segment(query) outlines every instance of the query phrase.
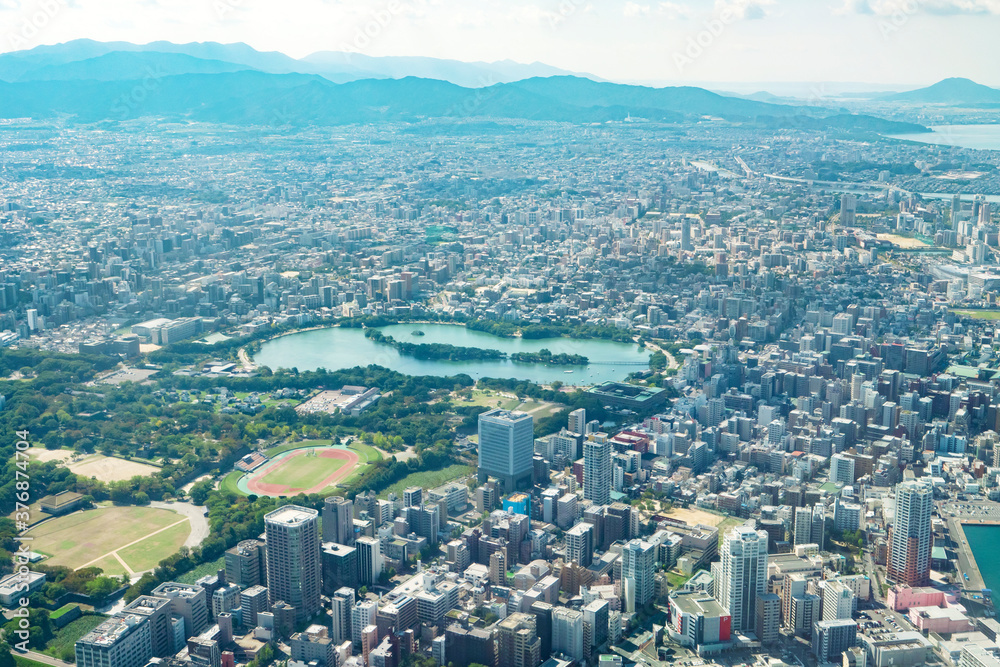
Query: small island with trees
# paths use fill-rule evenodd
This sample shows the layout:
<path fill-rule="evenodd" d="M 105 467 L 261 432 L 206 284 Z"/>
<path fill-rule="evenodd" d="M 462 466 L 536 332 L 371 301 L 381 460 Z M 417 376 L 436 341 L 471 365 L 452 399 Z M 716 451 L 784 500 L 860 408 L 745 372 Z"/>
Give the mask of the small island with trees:
<path fill-rule="evenodd" d="M 586 356 L 575 354 L 554 354 L 549 350 L 544 348 L 536 352 L 517 352 L 510 355 L 500 350 L 458 346 L 440 343 L 408 343 L 383 334 L 380 330 L 373 328 L 366 328 L 365 337 L 376 343 L 389 345 L 397 349 L 401 354 L 424 360 L 470 361 L 503 360 L 509 359 L 518 363 L 539 363 L 557 365 L 568 365 L 585 366 L 590 361 Z"/>

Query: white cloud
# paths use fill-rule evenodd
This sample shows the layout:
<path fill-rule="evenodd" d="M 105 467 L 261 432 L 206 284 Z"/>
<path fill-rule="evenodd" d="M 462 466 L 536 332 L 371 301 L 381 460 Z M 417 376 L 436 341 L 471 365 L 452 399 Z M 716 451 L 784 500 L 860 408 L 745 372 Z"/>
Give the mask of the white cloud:
<path fill-rule="evenodd" d="M 924 13 L 936 15 L 967 14 L 987 14 L 1000 15 L 1000 0 L 844 0 L 842 5 L 834 11 L 838 14 L 871 14 L 881 16 L 903 16 Z"/>
<path fill-rule="evenodd" d="M 689 6 L 669 1 L 659 3 L 656 9 L 658 14 L 666 17 L 670 19 L 687 19 L 693 17 L 693 12 Z"/>
<path fill-rule="evenodd" d="M 724 14 L 735 20 L 753 20 L 765 18 L 768 14 L 766 7 L 770 7 L 776 5 L 776 0 L 716 0 L 715 5 L 715 14 L 720 17 Z"/>
<path fill-rule="evenodd" d="M 641 5 L 637 3 L 629 1 L 624 4 L 623 11 L 624 16 L 628 18 L 633 18 L 643 16 L 648 16 L 651 10 L 651 6 L 647 4 L 645 5 Z"/>

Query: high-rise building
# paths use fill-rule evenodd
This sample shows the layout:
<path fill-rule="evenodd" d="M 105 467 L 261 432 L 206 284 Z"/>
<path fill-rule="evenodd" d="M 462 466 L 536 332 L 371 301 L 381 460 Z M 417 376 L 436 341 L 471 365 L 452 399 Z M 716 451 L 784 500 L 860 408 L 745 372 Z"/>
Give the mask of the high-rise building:
<path fill-rule="evenodd" d="M 332 613 L 331 630 L 331 637 L 337 646 L 346 641 L 352 641 L 352 612 L 355 602 L 355 592 L 353 588 L 341 587 L 331 597 L 331 609 Z"/>
<path fill-rule="evenodd" d="M 478 476 L 480 482 L 485 482 L 491 476 L 503 482 L 506 493 L 530 488 L 532 481 L 534 438 L 532 416 L 526 413 L 495 409 L 479 415 L 478 430 L 479 441 L 478 456 Z"/>
<path fill-rule="evenodd" d="M 830 460 L 830 472 L 829 477 L 831 482 L 839 482 L 848 485 L 853 484 L 855 463 L 854 459 L 840 454 L 834 454 Z"/>
<path fill-rule="evenodd" d="M 263 578 L 265 573 L 263 549 L 263 544 L 255 539 L 241 541 L 235 546 L 225 552 L 225 569 L 227 582 L 231 583 L 244 588 L 264 584 Z"/>
<path fill-rule="evenodd" d="M 241 621 L 245 628 L 255 628 L 258 624 L 258 617 L 261 612 L 265 612 L 269 610 L 267 595 L 267 590 L 264 586 L 256 585 L 242 591 L 240 604 L 241 612 Z"/>
<path fill-rule="evenodd" d="M 75 645 L 75 663 L 81 667 L 143 667 L 152 655 L 152 644 L 149 617 L 130 613 L 119 613 L 106 620 L 78 640 Z"/>
<path fill-rule="evenodd" d="M 842 195 L 841 204 L 841 208 L 840 225 L 849 227 L 856 225 L 856 219 L 857 199 L 855 195 L 847 193 Z"/>
<path fill-rule="evenodd" d="M 655 545 L 638 539 L 629 541 L 622 551 L 621 561 L 622 565 L 622 586 L 625 604 L 625 610 L 630 613 L 639 610 L 653 598 L 654 586 Z"/>
<path fill-rule="evenodd" d="M 856 597 L 850 588 L 842 582 L 832 580 L 825 583 L 823 595 L 822 618 L 826 621 L 851 618 L 856 605 Z"/>
<path fill-rule="evenodd" d="M 570 562 L 576 562 L 582 567 L 589 567 L 592 562 L 594 547 L 594 526 L 588 523 L 580 522 L 575 525 L 565 533 L 566 553 L 565 561 Z"/>
<path fill-rule="evenodd" d="M 580 434 L 586 434 L 586 411 L 583 407 L 570 412 L 568 420 L 567 430 L 573 433 Z"/>
<path fill-rule="evenodd" d="M 409 487 L 404 490 L 404 507 L 411 507 L 415 506 L 419 507 L 422 503 L 423 491 L 422 487 L 416 486 Z"/>
<path fill-rule="evenodd" d="M 856 644 L 857 626 L 856 622 L 849 619 L 827 620 L 819 621 L 814 626 L 812 634 L 812 644 L 813 650 L 819 662 L 824 663 L 839 660 L 844 651 Z"/>
<path fill-rule="evenodd" d="M 155 597 L 164 598 L 170 600 L 171 606 L 171 615 L 183 619 L 183 631 L 184 639 L 201 633 L 209 622 L 209 608 L 206 591 L 202 586 L 194 584 L 186 584 L 174 582 L 166 582 L 154 588 L 150 594 Z"/>
<path fill-rule="evenodd" d="M 152 655 L 156 657 L 165 657 L 172 654 L 181 647 L 174 648 L 170 621 L 171 605 L 168 599 L 144 595 L 137 598 L 126 606 L 121 613 L 147 617 L 149 623 Z"/>
<path fill-rule="evenodd" d="M 267 564 L 267 584 L 270 605 L 280 600 L 295 608 L 297 622 L 313 616 L 320 609 L 321 557 L 318 512 L 313 509 L 291 505 L 287 505 L 265 515 L 265 525 Z"/>
<path fill-rule="evenodd" d="M 381 542 L 377 539 L 365 536 L 357 539 L 355 544 L 359 571 L 359 580 L 362 585 L 371 585 L 377 581 L 382 572 L 384 560 L 381 551 Z"/>
<path fill-rule="evenodd" d="M 498 650 L 501 662 L 504 667 L 537 667 L 540 662 L 541 641 L 537 632 L 536 619 L 534 615 L 517 612 L 509 615 L 498 623 L 497 630 L 497 636 Z"/>
<path fill-rule="evenodd" d="M 686 215 L 682 218 L 681 225 L 681 250 L 686 251 L 690 251 L 694 250 L 694 246 L 692 242 L 691 231 L 691 221 Z"/>
<path fill-rule="evenodd" d="M 324 593 L 329 594 L 342 587 L 358 588 L 358 553 L 357 548 L 333 542 L 324 542 L 322 546 L 321 559 L 323 586 Z"/>
<path fill-rule="evenodd" d="M 931 526 L 933 507 L 933 494 L 930 485 L 916 480 L 909 480 L 897 484 L 895 492 L 895 507 L 892 525 L 889 532 L 887 562 L 887 577 L 895 582 L 912 586 L 921 586 L 929 584 L 929 578 L 933 543 Z"/>
<path fill-rule="evenodd" d="M 755 616 L 755 631 L 758 639 L 763 643 L 768 643 L 776 641 L 781 637 L 779 633 L 781 609 L 781 599 L 775 593 L 764 593 L 757 596 Z"/>
<path fill-rule="evenodd" d="M 377 608 L 377 601 L 364 599 L 359 601 L 351 608 L 351 639 L 356 648 L 361 648 L 363 640 L 363 635 L 365 628 L 370 626 L 375 627 Z"/>
<path fill-rule="evenodd" d="M 561 607 L 555 607 L 552 612 L 552 632 L 551 653 L 556 654 L 562 654 L 579 663 L 584 661 L 584 630 L 583 626 L 584 614 L 578 610 Z"/>
<path fill-rule="evenodd" d="M 716 591 L 719 602 L 731 613 L 733 630 L 739 632 L 755 632 L 754 616 L 757 604 L 757 597 L 766 592 L 767 569 L 767 533 L 744 525 L 735 528 L 725 535 L 722 545 L 721 561 L 717 569 L 719 575 L 716 579 Z"/>
<path fill-rule="evenodd" d="M 323 542 L 333 542 L 351 547 L 354 543 L 353 508 L 353 502 L 340 496 L 333 496 L 325 499 L 323 509 L 322 520 Z"/>
<path fill-rule="evenodd" d="M 820 503 L 810 507 L 796 507 L 793 528 L 793 539 L 795 545 L 806 544 L 817 544 L 822 550 L 825 530 L 825 509 Z"/>
<path fill-rule="evenodd" d="M 593 434 L 583 443 L 584 465 L 583 479 L 584 493 L 584 499 L 588 500 L 597 505 L 606 505 L 610 503 L 610 496 L 612 484 L 611 444 L 606 434 Z"/>

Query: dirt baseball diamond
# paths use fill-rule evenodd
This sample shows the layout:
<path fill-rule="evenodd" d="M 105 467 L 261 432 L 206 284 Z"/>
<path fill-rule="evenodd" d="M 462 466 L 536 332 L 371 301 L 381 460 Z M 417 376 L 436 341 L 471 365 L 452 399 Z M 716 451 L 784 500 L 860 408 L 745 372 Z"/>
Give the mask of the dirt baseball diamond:
<path fill-rule="evenodd" d="M 303 492 L 307 494 L 320 492 L 328 487 L 337 483 L 351 475 L 357 467 L 359 462 L 358 452 L 348 449 L 332 448 L 328 449 L 304 448 L 286 453 L 279 458 L 270 462 L 253 473 L 253 478 L 247 481 L 247 488 L 252 494 L 274 496 Z M 319 457 L 327 459 L 336 459 L 344 462 L 338 469 L 309 488 L 294 487 L 286 484 L 269 483 L 262 481 L 271 474 L 278 471 L 287 464 L 299 457 L 307 456 L 311 453 L 316 453 Z"/>

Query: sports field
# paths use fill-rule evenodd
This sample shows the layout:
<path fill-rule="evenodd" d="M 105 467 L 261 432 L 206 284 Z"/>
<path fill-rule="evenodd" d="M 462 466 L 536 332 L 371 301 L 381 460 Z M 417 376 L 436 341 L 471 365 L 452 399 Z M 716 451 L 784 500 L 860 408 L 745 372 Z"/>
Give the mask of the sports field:
<path fill-rule="evenodd" d="M 346 480 L 362 462 L 361 455 L 365 464 L 369 459 L 365 453 L 346 448 L 312 446 L 284 451 L 253 473 L 240 480 L 239 485 L 241 489 L 245 483 L 246 491 L 253 494 L 270 496 L 289 495 L 300 493 L 319 493 Z"/>
<path fill-rule="evenodd" d="M 310 450 L 302 454 L 289 457 L 287 462 L 268 473 L 261 478 L 261 482 L 286 486 L 293 489 L 300 489 L 311 488 L 334 473 L 346 463 L 346 459 L 324 455 L 333 450 Z"/>
<path fill-rule="evenodd" d="M 43 563 L 50 565 L 60 565 L 76 569 L 91 566 L 101 567 L 105 572 L 116 576 L 124 572 L 132 574 L 153 568 L 162 559 L 176 552 L 184 543 L 191 531 L 189 519 L 169 510 L 144 507 L 105 507 L 75 513 L 45 521 L 28 532 L 28 536 L 33 537 L 34 550 L 49 556 Z"/>

